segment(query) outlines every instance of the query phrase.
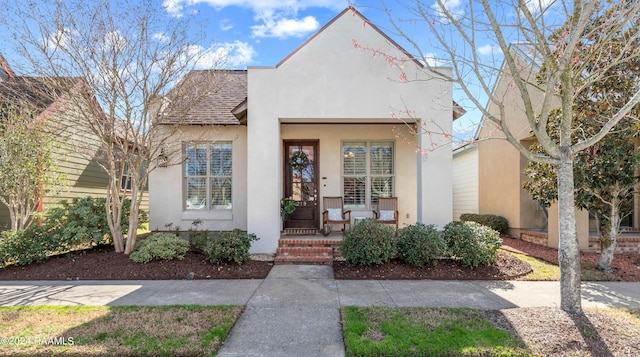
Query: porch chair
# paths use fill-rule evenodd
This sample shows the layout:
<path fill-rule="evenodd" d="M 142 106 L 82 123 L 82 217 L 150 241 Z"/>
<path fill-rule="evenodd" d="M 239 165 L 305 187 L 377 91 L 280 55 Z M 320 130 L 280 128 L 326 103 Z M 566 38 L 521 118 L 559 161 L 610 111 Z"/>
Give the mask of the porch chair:
<path fill-rule="evenodd" d="M 335 197 L 323 197 L 323 206 L 324 210 L 322 214 L 323 220 L 323 228 L 322 230 L 323 234 L 327 231 L 326 236 L 331 230 L 331 224 L 342 224 L 343 226 L 342 232 L 344 232 L 347 224 L 350 224 L 351 216 L 350 218 L 351 210 L 344 210 L 344 204 L 342 195 Z M 328 226 L 328 228 L 324 227 Z"/>
<path fill-rule="evenodd" d="M 397 207 L 397 197 L 378 197 L 377 209 L 373 211 L 374 218 L 380 222 L 387 224 L 395 224 L 396 232 L 398 231 L 398 221 L 399 215 Z"/>

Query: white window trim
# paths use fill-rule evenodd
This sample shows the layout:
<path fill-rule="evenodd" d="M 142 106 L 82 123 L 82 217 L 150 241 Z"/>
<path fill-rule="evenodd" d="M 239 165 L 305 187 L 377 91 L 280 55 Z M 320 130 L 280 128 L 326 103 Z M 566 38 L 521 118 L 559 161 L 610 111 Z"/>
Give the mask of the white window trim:
<path fill-rule="evenodd" d="M 234 165 L 234 148 L 233 141 L 229 140 L 221 141 L 189 141 L 183 142 L 182 147 L 183 162 L 182 167 L 182 219 L 189 219 L 218 220 L 230 220 L 234 218 L 232 213 L 234 205 L 233 201 L 234 173 L 233 167 Z M 210 169 L 211 145 L 216 144 L 229 144 L 231 147 L 231 160 L 232 174 L 229 176 L 218 176 L 210 175 Z M 207 175 L 199 176 L 188 176 L 186 164 L 188 157 L 186 153 L 186 149 L 188 145 L 192 145 L 196 146 L 200 144 L 207 144 L 206 158 L 207 168 Z M 231 208 L 213 208 L 211 200 L 211 179 L 216 177 L 221 178 L 227 178 L 231 180 Z M 187 182 L 188 178 L 205 178 L 207 203 L 206 207 L 199 209 L 187 208 Z"/>
<path fill-rule="evenodd" d="M 397 160 L 396 155 L 396 143 L 394 140 L 376 139 L 363 139 L 359 140 L 345 140 L 341 141 L 340 151 L 341 165 L 340 192 L 344 197 L 344 177 L 360 177 L 363 175 L 345 175 L 344 168 L 344 147 L 345 143 L 351 143 L 364 142 L 366 147 L 365 152 L 366 173 L 364 174 L 365 180 L 365 202 L 364 207 L 357 205 L 349 205 L 345 203 L 345 208 L 358 211 L 359 210 L 366 211 L 374 209 L 371 196 L 371 179 L 375 177 L 391 177 L 393 182 L 391 192 L 392 190 L 391 196 L 395 196 L 396 176 L 396 164 Z M 372 142 L 387 143 L 392 144 L 393 155 L 392 156 L 393 174 L 379 175 L 381 174 L 371 174 L 370 150 Z"/>

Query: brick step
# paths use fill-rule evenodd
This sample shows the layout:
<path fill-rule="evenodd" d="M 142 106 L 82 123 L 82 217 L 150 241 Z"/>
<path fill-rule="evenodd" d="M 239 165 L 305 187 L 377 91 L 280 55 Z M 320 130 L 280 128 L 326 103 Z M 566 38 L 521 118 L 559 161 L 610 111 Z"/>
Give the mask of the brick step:
<path fill-rule="evenodd" d="M 307 239 L 293 238 L 289 239 L 285 238 L 279 239 L 279 247 L 332 247 L 337 246 L 339 247 L 342 243 L 342 239 Z"/>
<path fill-rule="evenodd" d="M 340 247 L 342 243 L 342 239 L 309 239 L 293 238 L 289 239 L 285 238 L 279 239 L 279 248 L 307 247 L 313 247 L 332 248 L 333 252 L 333 258 L 342 256 L 340 252 Z"/>
<path fill-rule="evenodd" d="M 332 247 L 278 247 L 274 263 L 279 264 L 293 263 L 322 264 L 332 264 L 334 258 L 333 249 Z"/>
<path fill-rule="evenodd" d="M 285 264 L 312 264 L 333 265 L 333 257 L 329 256 L 277 256 L 274 260 L 274 264 L 278 265 Z"/>

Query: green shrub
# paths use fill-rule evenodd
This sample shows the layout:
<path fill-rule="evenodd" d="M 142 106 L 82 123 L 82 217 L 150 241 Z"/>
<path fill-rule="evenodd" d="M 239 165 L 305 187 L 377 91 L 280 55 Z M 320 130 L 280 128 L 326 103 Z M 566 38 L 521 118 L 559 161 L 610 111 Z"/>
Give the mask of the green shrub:
<path fill-rule="evenodd" d="M 496 215 L 490 214 L 475 214 L 467 213 L 460 216 L 460 221 L 471 221 L 479 223 L 483 225 L 491 228 L 497 231 L 501 234 L 507 234 L 509 225 L 508 224 L 508 220 L 504 217 Z"/>
<path fill-rule="evenodd" d="M 130 255 L 130 259 L 135 262 L 140 263 L 145 263 L 154 260 L 170 260 L 177 259 L 182 260 L 189 249 L 189 242 L 173 234 L 167 233 L 155 233 L 137 243 L 137 249 Z"/>
<path fill-rule="evenodd" d="M 70 202 L 65 200 L 48 210 L 43 216 L 41 225 L 32 224 L 24 230 L 15 233 L 3 232 L 0 238 L 0 267 L 10 264 L 26 265 L 31 263 L 44 261 L 51 255 L 68 251 L 83 246 L 106 243 L 110 243 L 111 239 L 106 216 L 105 206 L 105 199 L 87 196 L 82 198 L 75 198 Z M 123 206 L 122 218 L 123 230 L 128 230 L 128 217 L 130 210 L 130 200 L 127 200 Z M 146 213 L 141 211 L 139 218 L 141 223 L 147 219 Z"/>
<path fill-rule="evenodd" d="M 75 247 L 82 244 L 96 244 L 111 243 L 111 239 L 105 207 L 105 198 L 96 198 L 88 196 L 81 198 L 73 198 L 71 202 L 65 200 L 61 201 L 59 205 L 48 210 L 42 225 L 53 237 L 53 238 L 70 247 Z M 126 200 L 123 205 L 121 221 L 122 228 L 125 233 L 128 229 L 128 219 L 130 212 L 131 200 Z M 139 218 L 140 225 L 147 220 L 147 213 L 140 209 Z"/>
<path fill-rule="evenodd" d="M 480 265 L 490 265 L 496 261 L 498 251 L 501 245 L 501 239 L 498 232 L 488 227 L 472 221 L 466 222 L 451 222 L 444 227 L 444 232 L 443 236 L 449 253 L 451 257 L 456 259 L 466 266 L 476 267 Z"/>
<path fill-rule="evenodd" d="M 356 265 L 369 265 L 380 264 L 390 261 L 395 255 L 395 248 L 394 229 L 390 226 L 381 223 L 373 219 L 366 219 L 351 227 L 345 231 L 343 241 L 341 247 L 341 254 L 349 264 Z"/>
<path fill-rule="evenodd" d="M 47 259 L 50 254 L 56 253 L 59 249 L 59 244 L 40 227 L 35 225 L 28 230 L 22 230 L 15 232 L 8 231 L 0 233 L 0 267 L 4 267 L 9 264 L 26 265 L 33 263 L 41 262 Z"/>
<path fill-rule="evenodd" d="M 443 239 L 442 234 L 434 225 L 425 225 L 420 223 L 402 228 L 399 232 L 399 236 L 397 242 L 397 254 L 399 259 L 416 266 L 422 266 L 431 263 L 436 263 L 439 259 L 443 257 L 446 251 L 446 246 Z"/>
<path fill-rule="evenodd" d="M 238 229 L 231 231 L 218 232 L 214 236 L 206 245 L 207 254 L 211 263 L 218 264 L 224 261 L 233 261 L 239 264 L 241 264 L 250 259 L 249 250 L 251 246 L 251 242 L 258 240 L 255 234 L 249 234 L 245 231 Z"/>
<path fill-rule="evenodd" d="M 207 230 L 202 231 L 198 230 L 198 226 L 202 224 L 202 220 L 194 220 L 191 227 L 188 231 L 188 238 L 192 248 L 196 251 L 204 254 L 208 254 L 208 248 L 212 238 Z"/>

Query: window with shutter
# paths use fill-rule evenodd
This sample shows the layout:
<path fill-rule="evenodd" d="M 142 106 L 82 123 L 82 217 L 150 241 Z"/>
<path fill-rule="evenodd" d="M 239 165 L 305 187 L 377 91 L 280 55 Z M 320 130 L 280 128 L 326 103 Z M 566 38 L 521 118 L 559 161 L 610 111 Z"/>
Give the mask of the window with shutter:
<path fill-rule="evenodd" d="M 342 147 L 343 165 L 343 193 L 345 206 L 354 209 L 365 209 L 376 206 L 378 197 L 393 197 L 394 171 L 394 142 L 363 142 L 344 142 Z"/>
<path fill-rule="evenodd" d="M 185 143 L 185 161 L 184 165 L 185 181 L 185 209 L 192 210 L 232 209 L 232 142 L 217 142 L 215 143 Z"/>

